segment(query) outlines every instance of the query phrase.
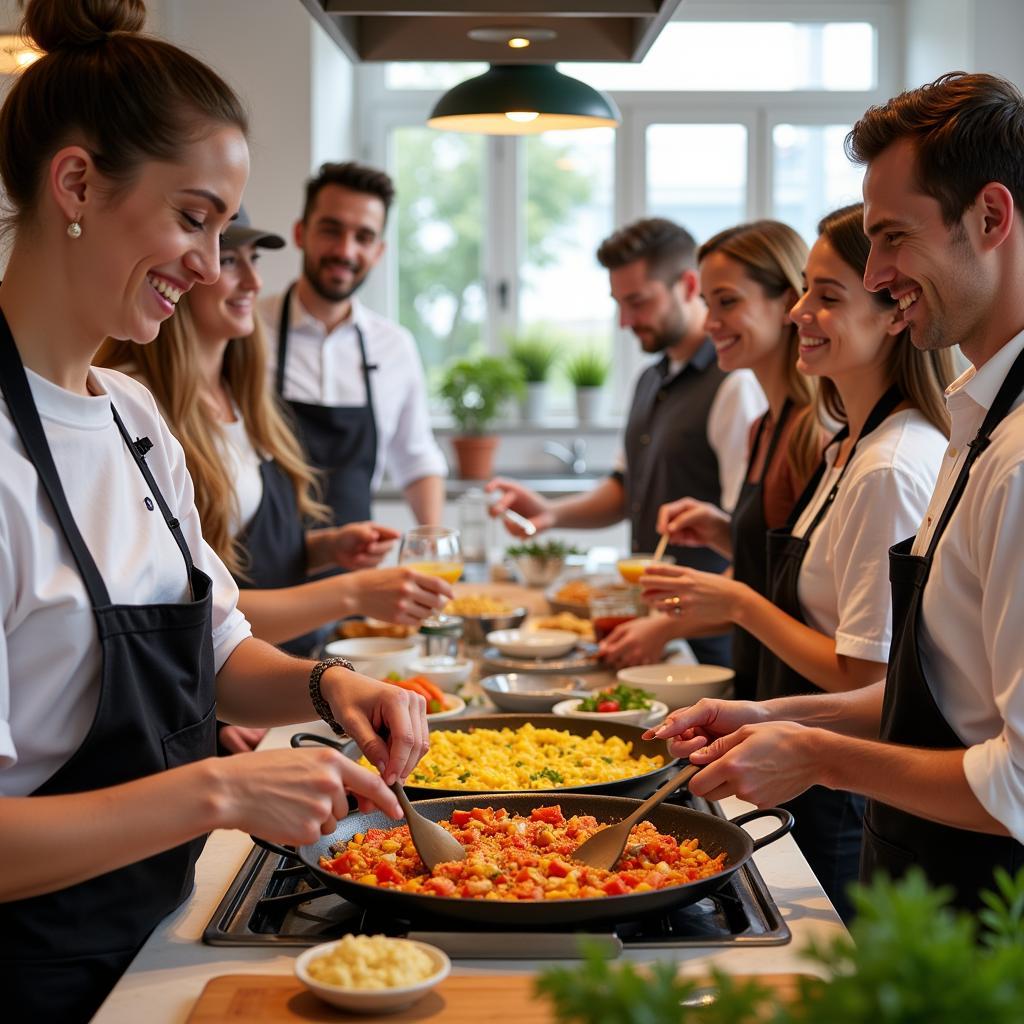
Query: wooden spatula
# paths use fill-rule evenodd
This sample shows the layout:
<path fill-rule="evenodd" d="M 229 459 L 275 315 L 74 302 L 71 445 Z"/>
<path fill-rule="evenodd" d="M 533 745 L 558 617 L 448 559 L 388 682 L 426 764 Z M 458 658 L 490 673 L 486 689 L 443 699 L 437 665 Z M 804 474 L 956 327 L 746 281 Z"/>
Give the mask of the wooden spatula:
<path fill-rule="evenodd" d="M 435 866 L 442 863 L 465 860 L 467 856 L 466 848 L 448 831 L 438 824 L 424 817 L 413 806 L 400 783 L 396 782 L 390 787 L 405 814 L 413 843 L 421 859 L 428 870 L 432 871 Z"/>

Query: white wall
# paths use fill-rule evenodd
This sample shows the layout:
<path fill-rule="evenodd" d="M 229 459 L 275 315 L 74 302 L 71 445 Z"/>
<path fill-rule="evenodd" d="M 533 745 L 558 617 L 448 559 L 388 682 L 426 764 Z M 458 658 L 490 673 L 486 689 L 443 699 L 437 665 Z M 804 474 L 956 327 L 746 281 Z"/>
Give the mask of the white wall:
<path fill-rule="evenodd" d="M 290 238 L 293 223 L 301 211 L 303 182 L 323 160 L 343 158 L 352 152 L 353 73 L 350 63 L 295 0 L 149 0 L 149 29 L 198 55 L 218 70 L 242 96 L 250 112 L 252 170 L 244 201 L 254 223 Z M 261 265 L 267 291 L 280 290 L 297 272 L 298 258 L 294 248 L 267 255 Z"/>

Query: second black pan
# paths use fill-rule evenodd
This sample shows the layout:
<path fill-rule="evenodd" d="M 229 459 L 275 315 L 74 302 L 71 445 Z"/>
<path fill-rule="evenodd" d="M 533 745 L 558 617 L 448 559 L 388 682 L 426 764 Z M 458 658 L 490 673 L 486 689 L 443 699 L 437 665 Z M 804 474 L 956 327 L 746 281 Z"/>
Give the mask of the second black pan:
<path fill-rule="evenodd" d="M 473 728 L 500 729 L 505 727 L 515 730 L 528 723 L 538 728 L 553 728 L 586 737 L 596 730 L 605 737 L 616 736 L 631 744 L 633 755 L 660 756 L 666 760 L 664 767 L 620 780 L 533 790 L 529 792 L 552 794 L 573 793 L 591 793 L 646 798 L 679 767 L 678 762 L 669 758 L 664 741 L 643 739 L 644 728 L 630 724 L 610 721 L 595 724 L 585 720 L 548 714 L 493 714 L 457 718 L 431 724 L 431 731 L 467 731 Z M 432 787 L 407 783 L 404 788 L 411 800 L 439 798 L 449 796 L 494 794 L 494 788 L 474 790 Z M 318 734 L 300 733 L 292 737 L 291 744 L 296 747 L 312 742 L 333 746 L 352 759 L 358 761 L 361 754 L 354 741 L 340 742 Z"/>
<path fill-rule="evenodd" d="M 408 921 L 437 917 L 500 928 L 531 928 L 535 930 L 601 921 L 623 922 L 642 915 L 694 903 L 721 886 L 760 849 L 791 830 L 794 819 L 788 811 L 778 808 L 755 810 L 728 821 L 707 813 L 663 803 L 647 817 L 660 832 L 680 840 L 698 838 L 701 846 L 711 857 L 726 852 L 726 867 L 713 877 L 661 890 L 601 898 L 525 901 L 445 898 L 386 889 L 350 881 L 319 867 L 320 857 L 332 857 L 332 847 L 372 828 L 390 829 L 398 824 L 381 813 L 348 815 L 333 834 L 294 851 L 253 838 L 258 844 L 306 865 L 322 884 L 354 903 Z M 564 815 L 593 814 L 599 821 L 612 823 L 622 819 L 638 806 L 639 801 L 618 797 L 580 794 L 494 793 L 482 798 L 479 794 L 416 802 L 417 810 L 432 821 L 448 820 L 453 810 L 480 806 L 503 807 L 511 814 L 528 815 L 533 808 L 558 803 Z M 755 841 L 740 825 L 764 817 L 776 817 L 781 823 L 773 832 Z"/>

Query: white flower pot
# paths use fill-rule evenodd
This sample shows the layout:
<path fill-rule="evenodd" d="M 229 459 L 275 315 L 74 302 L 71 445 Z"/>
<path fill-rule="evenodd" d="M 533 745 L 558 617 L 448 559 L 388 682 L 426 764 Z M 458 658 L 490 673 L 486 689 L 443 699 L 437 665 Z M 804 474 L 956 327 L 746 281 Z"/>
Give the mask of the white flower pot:
<path fill-rule="evenodd" d="M 604 415 L 605 391 L 604 387 L 577 387 L 575 391 L 578 423 L 582 424 L 593 424 L 601 421 Z"/>
<path fill-rule="evenodd" d="M 525 386 L 525 393 L 520 402 L 520 419 L 525 424 L 537 423 L 541 422 L 545 414 L 547 386 L 546 382 L 528 382 Z"/>

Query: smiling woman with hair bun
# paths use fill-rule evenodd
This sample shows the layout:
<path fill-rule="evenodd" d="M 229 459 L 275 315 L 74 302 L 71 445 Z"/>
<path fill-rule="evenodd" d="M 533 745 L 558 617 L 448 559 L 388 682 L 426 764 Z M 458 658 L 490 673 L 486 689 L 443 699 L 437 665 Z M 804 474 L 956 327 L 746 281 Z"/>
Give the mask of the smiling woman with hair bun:
<path fill-rule="evenodd" d="M 402 813 L 385 783 L 408 774 L 428 746 L 424 698 L 358 675 L 338 660 L 317 664 L 287 656 L 252 636 L 230 574 L 203 538 L 184 455 L 146 389 L 123 374 L 89 365 L 106 336 L 148 343 L 194 284 L 214 284 L 219 274 L 219 237 L 237 213 L 249 166 L 245 110 L 231 89 L 206 65 L 166 42 L 141 35 L 145 7 L 136 0 L 33 0 L 26 5 L 25 30 L 46 53 L 17 79 L 0 111 L 0 167 L 12 244 L 0 294 L 0 608 L 0 987 L 4 1022 L 87 1022 L 153 928 L 191 894 L 195 860 L 212 828 L 239 828 L 280 842 L 306 843 L 335 829 L 350 796 L 397 817 Z M 384 780 L 328 749 L 267 751 L 215 758 L 215 718 L 254 727 L 307 721 L 314 710 L 355 737 Z"/>

